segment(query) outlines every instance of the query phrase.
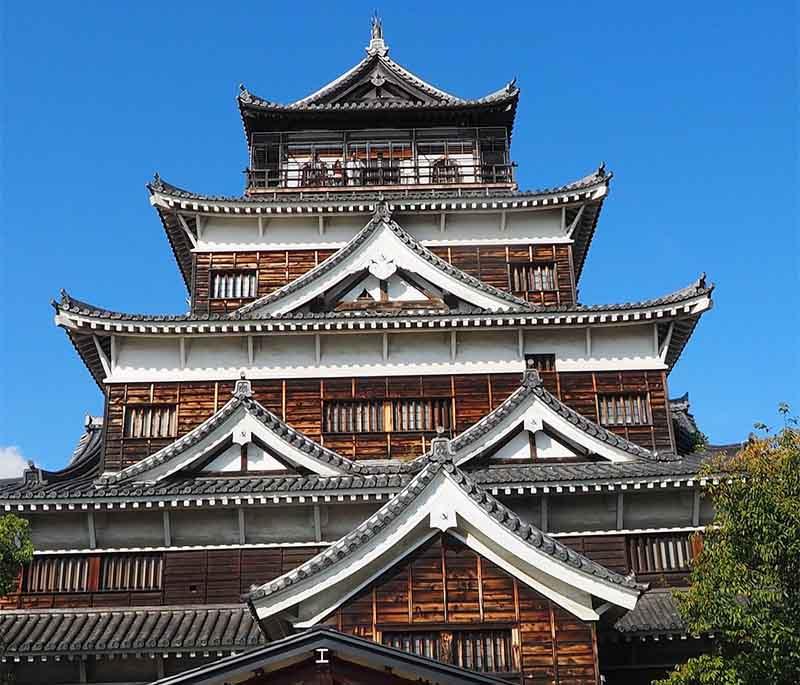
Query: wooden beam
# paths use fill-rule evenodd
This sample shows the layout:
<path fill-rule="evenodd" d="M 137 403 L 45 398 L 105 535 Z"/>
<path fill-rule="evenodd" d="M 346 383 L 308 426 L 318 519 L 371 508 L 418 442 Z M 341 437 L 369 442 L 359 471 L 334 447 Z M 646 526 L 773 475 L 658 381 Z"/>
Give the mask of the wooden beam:
<path fill-rule="evenodd" d="M 245 513 L 243 508 L 239 507 L 237 510 L 238 520 L 238 524 L 239 544 L 244 545 L 246 541 Z M 246 450 L 246 445 L 241 446 Z"/>
<path fill-rule="evenodd" d="M 586 356 L 587 358 L 591 357 L 592 353 L 592 347 L 591 330 L 588 326 L 585 330 L 586 342 L 585 341 L 586 351 Z"/>
<path fill-rule="evenodd" d="M 180 225 L 183 230 L 189 239 L 191 243 L 193 248 L 197 248 L 197 240 L 195 236 L 190 229 L 186 220 L 181 213 L 177 213 L 177 217 Z"/>
<path fill-rule="evenodd" d="M 104 371 L 107 377 L 111 377 L 111 366 L 110 361 L 103 350 L 101 346 L 98 338 L 96 335 L 92 335 L 92 338 L 97 351 Z"/>
<path fill-rule="evenodd" d="M 507 214 L 505 210 L 500 212 L 500 222 L 499 229 L 502 233 L 506 230 L 507 226 Z"/>
<path fill-rule="evenodd" d="M 450 336 L 450 357 L 451 361 L 455 361 L 457 354 L 457 332 L 454 330 L 452 330 Z"/>
<path fill-rule="evenodd" d="M 251 366 L 254 364 L 254 341 L 252 335 L 247 335 L 247 339 L 248 361 Z"/>
<path fill-rule="evenodd" d="M 172 543 L 171 536 L 171 526 L 170 515 L 168 510 L 164 510 L 162 516 L 164 539 L 164 544 L 166 547 L 170 547 Z"/>
<path fill-rule="evenodd" d="M 567 236 L 570 237 L 580 221 L 587 205 L 585 201 L 579 209 L 575 217 L 566 231 Z M 563 210 L 565 213 L 566 209 Z"/>
<path fill-rule="evenodd" d="M 118 360 L 117 337 L 112 334 L 110 341 L 110 349 L 111 357 L 110 362 L 112 371 L 117 368 Z"/>
<path fill-rule="evenodd" d="M 259 215 L 258 218 L 258 229 L 259 237 L 263 237 L 266 229 L 269 222 L 269 219 Z"/>
<path fill-rule="evenodd" d="M 205 226 L 207 219 L 199 214 L 195 214 L 196 229 L 197 239 L 198 243 L 202 237 L 202 232 Z"/>
<path fill-rule="evenodd" d="M 315 334 L 314 338 L 315 348 L 315 363 L 318 367 L 321 363 L 321 352 L 322 354 L 321 345 L 321 337 L 319 334 Z"/>
<path fill-rule="evenodd" d="M 89 546 L 92 550 L 97 548 L 96 531 L 95 522 L 93 512 L 87 512 L 87 522 L 89 542 Z"/>
<path fill-rule="evenodd" d="M 439 224 L 440 232 L 444 233 L 446 230 L 446 213 L 441 211 Z"/>
<path fill-rule="evenodd" d="M 664 362 L 666 358 L 671 340 L 674 330 L 675 322 L 671 321 L 668 328 L 666 335 L 660 349 L 659 353 L 659 357 L 662 362 Z"/>
<path fill-rule="evenodd" d="M 383 361 L 387 361 L 389 357 L 389 353 L 388 334 L 383 332 L 382 337 L 382 357 Z"/>
<path fill-rule="evenodd" d="M 320 508 L 319 504 L 315 504 L 313 508 L 314 523 L 315 541 L 318 542 L 322 542 L 321 519 L 321 515 Z"/>
<path fill-rule="evenodd" d="M 179 348 L 180 368 L 185 370 L 187 357 L 186 354 L 186 340 L 184 336 L 179 337 Z"/>
<path fill-rule="evenodd" d="M 325 219 L 324 215 L 320 214 L 318 217 L 318 224 L 319 236 L 323 236 L 325 232 Z"/>
<path fill-rule="evenodd" d="M 518 356 L 520 359 L 524 359 L 525 337 L 525 332 L 523 328 L 518 328 Z"/>
<path fill-rule="evenodd" d="M 692 518 L 692 526 L 700 526 L 700 505 L 701 493 L 699 489 L 696 487 L 693 493 Z"/>
<path fill-rule="evenodd" d="M 624 494 L 621 490 L 617 493 L 616 510 L 616 526 L 617 530 L 622 530 L 624 527 Z"/>
<path fill-rule="evenodd" d="M 549 498 L 547 494 L 543 494 L 540 501 L 540 527 L 543 533 L 547 533 L 549 525 L 549 514 L 548 510 Z"/>

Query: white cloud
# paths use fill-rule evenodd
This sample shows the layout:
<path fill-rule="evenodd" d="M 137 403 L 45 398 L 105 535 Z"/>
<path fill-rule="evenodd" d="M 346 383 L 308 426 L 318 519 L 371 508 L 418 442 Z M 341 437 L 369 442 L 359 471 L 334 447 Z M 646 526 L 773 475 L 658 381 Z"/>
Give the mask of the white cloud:
<path fill-rule="evenodd" d="M 17 446 L 8 446 L 4 447 L 0 447 L 0 478 L 12 478 L 21 476 L 23 471 L 28 465 L 27 460 L 20 452 Z"/>

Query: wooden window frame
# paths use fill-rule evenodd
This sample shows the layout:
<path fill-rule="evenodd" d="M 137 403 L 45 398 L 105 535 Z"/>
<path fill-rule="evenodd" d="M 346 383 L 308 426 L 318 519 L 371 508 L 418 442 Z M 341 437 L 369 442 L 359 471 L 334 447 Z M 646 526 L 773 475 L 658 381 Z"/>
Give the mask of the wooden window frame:
<path fill-rule="evenodd" d="M 378 642 L 405 651 L 403 646 L 397 646 L 396 641 L 387 641 L 387 635 L 407 637 L 411 640 L 417 635 L 424 639 L 430 639 L 430 636 L 438 636 L 435 642 L 435 654 L 421 653 L 425 656 L 481 673 L 494 674 L 515 675 L 520 673 L 519 650 L 515 626 L 508 624 L 481 624 L 477 625 L 449 624 L 414 624 L 408 625 L 392 624 L 379 627 L 379 635 Z M 478 634 L 503 633 L 502 637 L 505 644 L 505 650 L 508 660 L 506 669 L 476 668 L 476 663 L 459 663 L 454 648 L 458 640 L 456 636 L 473 635 L 473 644 L 477 644 Z M 408 653 L 420 655 L 419 651 L 412 651 Z M 485 652 L 480 658 L 485 664 Z M 492 655 L 492 662 L 496 661 L 496 654 Z"/>
<path fill-rule="evenodd" d="M 598 392 L 596 396 L 597 398 L 598 422 L 605 427 L 618 428 L 643 427 L 649 427 L 653 426 L 653 416 L 651 400 L 649 392 L 634 392 L 619 391 L 615 392 Z M 646 415 L 645 420 L 633 421 L 628 422 L 627 420 L 611 422 L 603 418 L 604 412 L 608 417 L 607 404 L 604 403 L 611 399 L 624 400 L 629 398 L 641 402 L 641 406 L 645 409 Z"/>
<path fill-rule="evenodd" d="M 430 403 L 431 409 L 435 403 L 447 404 L 442 408 L 441 416 L 447 416 L 447 425 L 442 426 L 445 434 L 451 434 L 454 426 L 453 411 L 453 398 L 448 396 L 440 397 L 377 398 L 369 399 L 337 399 L 323 400 L 322 413 L 322 433 L 326 435 L 369 435 L 438 433 L 439 426 L 401 429 L 396 427 L 399 423 L 403 423 L 403 419 L 397 420 L 398 406 L 402 403 L 409 403 L 413 402 Z M 336 404 L 345 405 L 367 405 L 371 404 L 380 405 L 381 417 L 381 430 L 329 430 L 329 427 L 326 408 Z"/>
<path fill-rule="evenodd" d="M 172 439 L 177 438 L 178 407 L 178 403 L 159 403 L 129 403 L 123 405 L 122 428 L 122 440 L 149 440 Z M 170 421 L 170 430 L 168 435 L 134 435 L 128 433 L 128 418 L 130 410 L 147 410 L 162 409 L 167 408 L 172 410 Z"/>
<path fill-rule="evenodd" d="M 557 261 L 552 259 L 538 261 L 536 260 L 520 260 L 508 261 L 507 265 L 509 289 L 512 292 L 535 293 L 551 293 L 559 291 L 558 282 L 558 268 Z M 526 287 L 521 289 L 515 288 L 514 269 L 519 267 L 548 268 L 552 269 L 552 287 L 539 289 L 527 287 L 529 284 L 527 275 L 525 279 Z"/>
<path fill-rule="evenodd" d="M 208 289 L 210 301 L 243 300 L 257 299 L 259 287 L 259 272 L 258 268 L 241 267 L 211 266 L 209 269 L 209 278 Z M 245 296 L 241 295 L 237 296 L 233 295 L 215 296 L 214 280 L 219 275 L 235 275 L 237 274 L 245 274 L 252 275 L 253 281 L 253 290 L 252 294 Z"/>

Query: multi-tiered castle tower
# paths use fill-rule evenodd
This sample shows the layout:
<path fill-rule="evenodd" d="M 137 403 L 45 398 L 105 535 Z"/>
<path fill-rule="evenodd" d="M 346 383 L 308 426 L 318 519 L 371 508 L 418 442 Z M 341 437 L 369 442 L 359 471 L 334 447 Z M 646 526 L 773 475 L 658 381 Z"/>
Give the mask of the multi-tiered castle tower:
<path fill-rule="evenodd" d="M 4 665 L 22 683 L 192 682 L 449 683 L 600 683 L 645 682 L 660 669 L 704 645 L 706 637 L 686 639 L 667 587 L 685 583 L 688 565 L 711 512 L 699 495 L 697 433 L 685 399 L 669 402 L 668 376 L 712 297 L 705 278 L 656 300 L 587 306 L 577 300 L 578 283 L 613 175 L 602 166 L 578 180 L 546 191 L 518 190 L 510 145 L 519 90 L 513 81 L 479 100 L 463 99 L 434 87 L 392 60 L 377 19 L 363 60 L 331 83 L 291 105 L 274 104 L 242 88 L 238 99 L 250 160 L 243 197 L 208 196 L 184 190 L 156 177 L 148 191 L 190 294 L 190 312 L 177 317 L 109 311 L 63 293 L 54 314 L 105 397 L 104 417 L 90 417 L 69 465 L 57 472 L 30 469 L 22 480 L 0 483 L 3 509 L 30 519 L 37 554 L 20 574 L 17 592 L 3 599 L 0 620 Z"/>

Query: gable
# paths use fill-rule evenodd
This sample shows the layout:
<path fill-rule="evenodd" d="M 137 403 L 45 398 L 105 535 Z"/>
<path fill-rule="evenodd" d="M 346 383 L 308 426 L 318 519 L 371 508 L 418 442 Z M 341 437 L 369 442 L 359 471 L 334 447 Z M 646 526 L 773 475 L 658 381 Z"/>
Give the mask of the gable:
<path fill-rule="evenodd" d="M 414 653 L 426 652 L 433 657 L 464 668 L 491 672 L 496 675 L 523 671 L 522 664 L 535 665 L 536 675 L 544 676 L 559 658 L 559 649 L 569 653 L 574 676 L 591 676 L 594 667 L 592 625 L 574 618 L 545 596 L 521 583 L 511 575 L 451 535 L 440 533 L 405 558 L 324 619 L 323 623 L 341 631 Z M 474 648 L 479 640 L 491 646 L 486 659 L 478 658 L 478 650 Z M 553 634 L 568 634 L 568 644 L 553 644 Z M 541 645 L 547 645 L 547 656 L 542 658 Z"/>
<path fill-rule="evenodd" d="M 523 583 L 582 620 L 597 620 L 596 602 L 614 604 L 627 608 L 634 606 L 640 589 L 634 582 L 610 571 L 556 542 L 520 519 L 473 482 L 453 464 L 449 441 L 436 438 L 431 461 L 395 497 L 355 529 L 299 568 L 261 586 L 249 594 L 249 601 L 256 615 L 267 624 L 286 620 L 296 629 L 311 628 L 381 577 L 401 559 L 420 548 L 441 533 L 446 532 Z"/>
<path fill-rule="evenodd" d="M 359 280 L 369 274 L 379 281 L 393 279 L 395 297 L 401 298 L 403 292 L 410 296 L 409 287 L 426 294 L 430 299 L 433 293 L 451 297 L 472 307 L 492 311 L 505 311 L 513 307 L 531 310 L 529 303 L 483 282 L 442 260 L 391 219 L 391 212 L 387 204 L 379 203 L 371 220 L 347 245 L 313 269 L 289 284 L 236 310 L 236 317 L 282 315 L 299 310 L 319 299 L 325 300 L 331 293 L 348 294 Z M 365 289 L 370 292 L 368 288 L 363 288 L 354 293 L 357 299 Z"/>
<path fill-rule="evenodd" d="M 360 102 L 379 102 L 395 104 L 432 104 L 440 101 L 414 85 L 410 80 L 400 78 L 398 74 L 389 69 L 384 61 L 376 57 L 368 61 L 358 77 L 349 82 L 346 87 L 319 99 L 315 104 L 340 104 Z"/>
<path fill-rule="evenodd" d="M 118 472 L 104 474 L 98 482 L 105 485 L 125 481 L 156 483 L 180 472 L 196 472 L 210 469 L 220 473 L 235 471 L 238 456 L 240 470 L 248 470 L 252 464 L 254 471 L 288 473 L 311 473 L 323 476 L 334 476 L 361 470 L 356 464 L 298 432 L 253 399 L 250 381 L 238 380 L 232 398 L 211 417 L 169 445 L 140 461 Z"/>

